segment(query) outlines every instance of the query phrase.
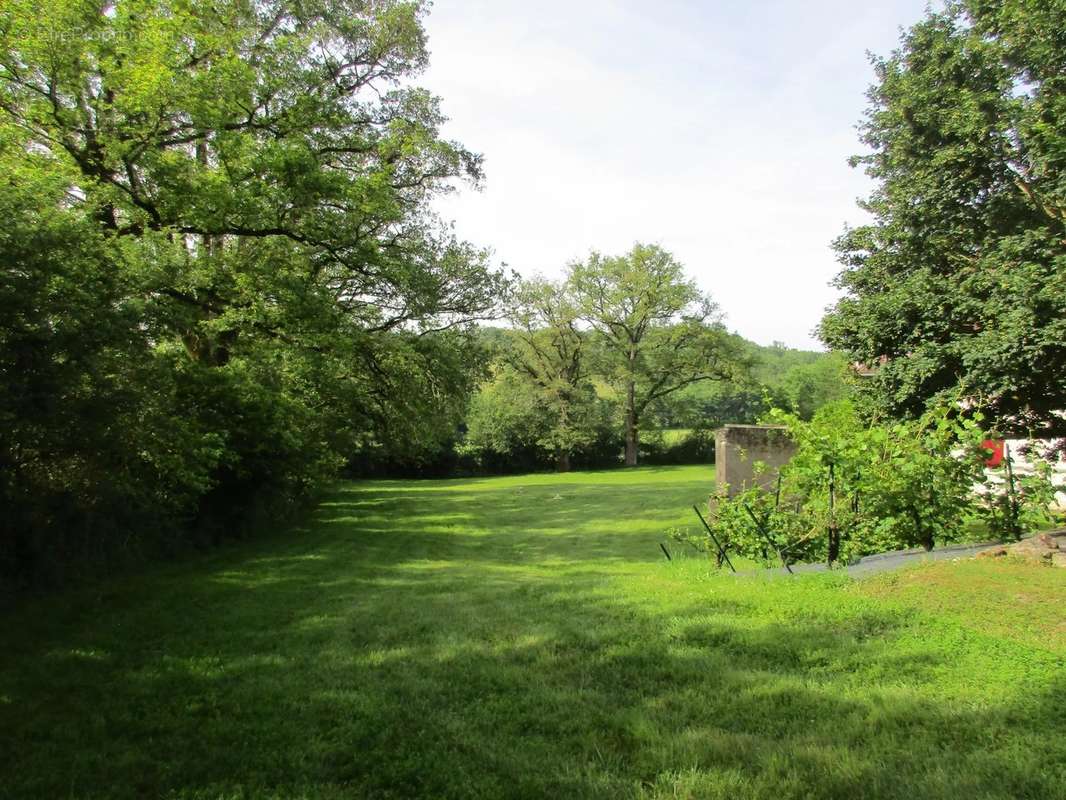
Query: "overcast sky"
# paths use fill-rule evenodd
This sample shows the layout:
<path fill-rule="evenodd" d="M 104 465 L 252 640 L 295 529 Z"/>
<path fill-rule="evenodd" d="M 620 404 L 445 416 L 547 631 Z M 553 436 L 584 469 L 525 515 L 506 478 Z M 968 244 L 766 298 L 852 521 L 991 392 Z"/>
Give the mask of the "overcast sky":
<path fill-rule="evenodd" d="M 485 156 L 487 179 L 481 193 L 466 189 L 438 204 L 441 214 L 455 221 L 458 235 L 495 252 L 495 258 L 526 274 L 560 275 L 566 263 L 595 249 L 610 254 L 625 252 L 635 241 L 656 242 L 673 252 L 721 306 L 729 328 L 765 345 L 777 339 L 795 347 L 821 347 L 811 332 L 837 293 L 828 284 L 839 269 L 829 245 L 846 224 L 864 220 L 854 201 L 870 187 L 862 172 L 848 167 L 845 159 L 861 150 L 855 127 L 866 105 L 864 93 L 873 77 L 865 51 L 886 54 L 898 43 L 899 29 L 921 18 L 926 0 L 747 2 L 590 0 L 438 0 L 427 20 L 432 65 L 420 82 L 441 96 L 450 121 L 444 133 Z"/>

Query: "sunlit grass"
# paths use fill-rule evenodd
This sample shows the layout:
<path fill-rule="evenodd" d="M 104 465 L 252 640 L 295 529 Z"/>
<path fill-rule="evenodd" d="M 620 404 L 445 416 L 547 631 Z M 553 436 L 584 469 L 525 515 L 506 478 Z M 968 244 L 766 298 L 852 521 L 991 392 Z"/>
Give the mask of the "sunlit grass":
<path fill-rule="evenodd" d="M 671 563 L 658 550 L 668 528 L 696 523 L 691 507 L 712 491 L 713 472 L 704 466 L 441 481 L 377 481 L 339 486 L 304 528 L 95 589 L 35 603 L 0 620 L 0 797 L 91 797 L 716 797 L 1055 798 L 1066 784 L 1062 607 L 1066 607 L 1066 576 L 1048 568 L 996 563 L 951 562 L 858 583 L 838 575 L 733 578 L 671 543 Z"/>

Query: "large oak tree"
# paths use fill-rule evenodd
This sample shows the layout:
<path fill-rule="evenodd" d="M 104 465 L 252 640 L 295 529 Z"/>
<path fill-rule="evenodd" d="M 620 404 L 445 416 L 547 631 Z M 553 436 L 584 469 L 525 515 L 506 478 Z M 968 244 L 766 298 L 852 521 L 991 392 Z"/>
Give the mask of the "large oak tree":
<path fill-rule="evenodd" d="M 623 256 L 607 256 L 594 252 L 584 261 L 570 265 L 569 281 L 585 319 L 596 331 L 604 353 L 603 373 L 617 388 L 624 401 L 625 465 L 637 465 L 641 417 L 652 403 L 696 382 L 712 380 L 732 380 L 743 374 L 746 364 L 734 339 L 725 330 L 716 304 L 687 277 L 681 264 L 668 252 L 657 245 L 637 244 Z"/>

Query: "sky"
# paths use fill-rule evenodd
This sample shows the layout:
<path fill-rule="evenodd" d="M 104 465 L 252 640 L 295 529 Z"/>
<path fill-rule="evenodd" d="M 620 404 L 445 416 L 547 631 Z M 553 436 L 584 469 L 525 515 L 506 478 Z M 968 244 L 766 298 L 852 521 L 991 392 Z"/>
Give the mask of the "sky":
<path fill-rule="evenodd" d="M 728 327 L 755 341 L 821 349 L 813 332 L 824 310 L 839 294 L 830 284 L 839 267 L 829 244 L 846 226 L 865 221 L 855 202 L 872 186 L 861 170 L 848 167 L 846 158 L 862 151 L 856 127 L 866 106 L 865 92 L 874 77 L 865 51 L 886 55 L 897 45 L 901 29 L 922 17 L 926 0 L 815 0 L 803 2 L 576 0 L 437 0 L 425 21 L 432 61 L 419 83 L 440 96 L 449 119 L 442 133 L 484 156 L 486 179 L 480 191 L 464 187 L 437 203 L 437 211 L 454 222 L 459 237 L 493 250 L 494 259 L 526 275 L 561 276 L 567 263 L 595 251 L 621 255 L 637 241 L 657 243 L 671 251 L 721 307 Z"/>

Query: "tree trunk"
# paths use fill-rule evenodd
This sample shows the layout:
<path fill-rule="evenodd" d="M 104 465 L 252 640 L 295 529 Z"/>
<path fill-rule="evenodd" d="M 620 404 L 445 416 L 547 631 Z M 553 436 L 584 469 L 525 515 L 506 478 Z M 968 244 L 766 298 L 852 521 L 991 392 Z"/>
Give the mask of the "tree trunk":
<path fill-rule="evenodd" d="M 828 534 L 828 541 L 827 564 L 830 567 L 839 560 L 840 554 L 840 543 L 841 541 L 839 529 L 835 523 L 830 523 Z"/>
<path fill-rule="evenodd" d="M 637 466 L 638 434 L 638 421 L 635 409 L 635 388 L 634 381 L 629 381 L 627 389 L 627 403 L 625 423 L 625 466 Z"/>
<path fill-rule="evenodd" d="M 835 516 L 835 465 L 830 461 L 829 468 L 829 516 L 827 559 L 827 565 L 831 568 L 839 558 L 840 546 L 840 533 Z"/>
<path fill-rule="evenodd" d="M 569 472 L 571 469 L 571 456 L 569 451 L 560 448 L 556 452 L 556 472 Z"/>
<path fill-rule="evenodd" d="M 920 517 L 917 512 L 912 510 L 911 515 L 915 525 L 915 529 L 918 534 L 918 538 L 923 548 L 927 552 L 932 551 L 934 547 L 934 538 L 932 530 L 925 530 L 922 525 Z"/>

